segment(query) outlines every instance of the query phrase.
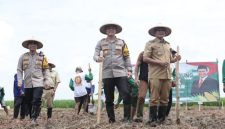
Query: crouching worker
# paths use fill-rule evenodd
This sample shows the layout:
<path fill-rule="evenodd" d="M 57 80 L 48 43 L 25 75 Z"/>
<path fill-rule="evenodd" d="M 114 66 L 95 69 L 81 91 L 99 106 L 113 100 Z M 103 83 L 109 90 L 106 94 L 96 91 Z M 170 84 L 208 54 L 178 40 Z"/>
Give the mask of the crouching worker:
<path fill-rule="evenodd" d="M 71 78 L 70 81 L 69 86 L 72 91 L 74 91 L 75 105 L 75 113 L 78 115 L 80 112 L 82 105 L 83 105 L 84 112 L 87 112 L 86 107 L 87 109 L 87 101 L 86 103 L 88 96 L 87 92 L 86 87 L 90 87 L 90 83 L 87 82 L 87 80 L 92 80 L 93 78 L 93 76 L 91 72 L 88 73 L 90 74 L 84 74 L 82 69 L 81 67 L 77 67 L 75 71 L 76 72 L 75 77 Z"/>
<path fill-rule="evenodd" d="M 0 106 L 1 104 L 2 108 L 4 108 L 4 112 L 5 110 L 7 117 L 9 113 L 8 114 L 8 110 L 4 100 L 4 94 L 5 96 L 4 88 L 0 86 Z"/>

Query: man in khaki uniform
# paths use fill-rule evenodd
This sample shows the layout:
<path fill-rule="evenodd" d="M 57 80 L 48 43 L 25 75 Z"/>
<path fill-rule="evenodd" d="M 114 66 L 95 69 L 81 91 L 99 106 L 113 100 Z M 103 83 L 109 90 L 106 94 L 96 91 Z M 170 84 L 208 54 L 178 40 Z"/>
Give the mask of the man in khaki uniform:
<path fill-rule="evenodd" d="M 122 31 L 122 27 L 116 24 L 105 24 L 100 28 L 100 32 L 106 35 L 107 35 L 107 37 L 100 40 L 96 46 L 94 56 L 94 60 L 97 62 L 103 62 L 103 78 L 104 90 L 106 101 L 105 100 L 106 106 L 106 108 L 109 119 L 109 123 L 114 123 L 115 121 L 114 106 L 114 93 L 115 87 L 116 85 L 119 92 L 119 93 L 122 97 L 124 105 L 124 117 L 123 121 L 126 122 L 130 121 L 131 105 L 130 87 L 128 85 L 127 76 L 131 76 L 132 69 L 130 61 L 129 51 L 126 44 L 123 40 L 119 39 L 114 35 Z M 103 57 L 100 56 L 101 51 L 103 51 Z"/>
<path fill-rule="evenodd" d="M 45 103 L 47 103 L 47 116 L 48 120 L 50 120 L 52 116 L 52 114 L 53 102 L 56 90 L 60 82 L 60 79 L 57 71 L 53 70 L 54 67 L 55 69 L 55 65 L 52 63 L 48 63 L 49 67 L 50 74 L 51 78 L 51 85 L 47 87 L 44 87 L 43 96 L 42 96 L 44 104 Z"/>
<path fill-rule="evenodd" d="M 22 43 L 22 47 L 29 49 L 29 52 L 23 54 L 19 59 L 17 69 L 18 87 L 22 88 L 22 81 L 24 77 L 25 93 L 25 104 L 28 105 L 32 105 L 32 110 L 31 114 L 32 124 L 38 125 L 37 124 L 37 118 L 39 115 L 41 108 L 41 99 L 43 91 L 43 87 L 47 85 L 49 85 L 49 81 L 48 81 L 50 77 L 47 60 L 45 56 L 44 56 L 42 52 L 38 53 L 37 54 L 37 49 L 39 49 L 43 47 L 42 43 L 36 40 L 27 40 Z M 25 110 L 29 110 L 30 106 L 29 107 Z"/>
<path fill-rule="evenodd" d="M 174 63 L 182 58 L 178 55 L 174 58 L 172 58 L 170 45 L 166 40 L 165 42 L 164 37 L 170 35 L 171 31 L 171 29 L 167 27 L 163 26 L 157 26 L 155 27 L 154 27 L 149 30 L 149 34 L 155 37 L 157 37 L 156 38 L 147 42 L 145 48 L 143 57 L 144 61 L 145 62 L 149 64 L 149 73 L 148 77 L 151 84 L 151 94 L 150 109 L 149 113 L 150 115 L 149 122 L 152 126 L 156 126 L 155 123 L 158 119 L 161 124 L 165 119 L 165 114 L 167 109 L 169 92 L 171 84 L 171 72 L 170 63 Z M 157 108 L 157 107 L 159 103 L 159 108 Z"/>

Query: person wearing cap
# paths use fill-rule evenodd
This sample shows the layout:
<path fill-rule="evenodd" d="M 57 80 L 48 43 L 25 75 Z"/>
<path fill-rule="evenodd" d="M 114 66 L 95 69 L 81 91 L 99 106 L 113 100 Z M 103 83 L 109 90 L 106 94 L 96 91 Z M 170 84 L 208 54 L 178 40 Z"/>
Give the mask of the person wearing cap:
<path fill-rule="evenodd" d="M 50 120 L 52 116 L 52 114 L 53 102 L 56 90 L 60 82 L 60 80 L 58 72 L 52 69 L 56 67 L 55 64 L 51 63 L 48 63 L 51 79 L 51 85 L 44 87 L 43 94 L 42 98 L 44 103 L 47 103 L 47 119 Z"/>
<path fill-rule="evenodd" d="M 22 88 L 22 80 L 24 80 L 25 90 L 25 101 L 26 105 L 32 105 L 32 112 L 31 114 L 32 124 L 37 125 L 38 125 L 37 120 L 38 117 L 41 109 L 41 99 L 43 91 L 43 87 L 49 85 L 50 75 L 47 60 L 45 56 L 42 52 L 38 53 L 37 50 L 43 47 L 43 45 L 40 41 L 34 40 L 27 40 L 22 43 L 22 47 L 29 49 L 29 52 L 24 53 L 19 59 L 17 69 L 18 86 Z M 27 107 L 27 110 L 29 110 L 29 107 Z"/>
<path fill-rule="evenodd" d="M 149 65 L 149 72 L 148 76 L 151 83 L 151 92 L 149 118 L 149 122 L 150 126 L 156 126 L 156 122 L 163 123 L 165 119 L 166 112 L 168 103 L 169 92 L 171 84 L 171 72 L 170 63 L 173 63 L 181 59 L 180 55 L 178 55 L 174 58 L 172 57 L 170 44 L 163 38 L 171 34 L 171 30 L 169 27 L 161 26 L 157 26 L 152 28 L 148 31 L 151 36 L 155 37 L 155 39 L 151 40 L 146 43 L 143 58 L 144 62 L 148 63 Z M 160 106 L 157 108 L 158 104 Z"/>
<path fill-rule="evenodd" d="M 124 117 L 123 122 L 127 122 L 131 120 L 130 111 L 131 113 L 131 101 L 130 88 L 128 85 L 127 76 L 129 77 L 130 76 L 132 72 L 132 68 L 130 59 L 129 52 L 127 45 L 124 41 L 124 40 L 118 38 L 114 35 L 119 33 L 122 31 L 122 27 L 120 25 L 112 23 L 109 23 L 104 25 L 100 27 L 100 31 L 101 33 L 106 35 L 107 37 L 100 40 L 96 45 L 93 59 L 97 62 L 103 62 L 103 68 L 102 75 L 104 86 L 104 91 L 106 99 L 105 104 L 106 102 L 106 108 L 109 120 L 109 123 L 114 123 L 115 121 L 114 106 L 114 90 L 115 86 L 116 86 L 119 92 L 119 93 L 122 97 L 124 105 Z"/>
<path fill-rule="evenodd" d="M 74 91 L 75 107 L 75 114 L 78 115 L 79 115 L 82 105 L 83 105 L 83 108 L 84 112 L 88 112 L 87 108 L 88 104 L 87 102 L 89 95 L 88 97 L 88 93 L 86 89 L 87 88 L 91 88 L 91 86 L 90 81 L 93 80 L 93 75 L 89 69 L 89 74 L 84 74 L 82 68 L 80 67 L 76 67 L 75 73 L 76 71 L 74 78 L 73 76 L 70 80 L 69 86 L 72 91 Z"/>
<path fill-rule="evenodd" d="M 145 100 L 146 92 L 147 94 L 148 89 L 150 89 L 149 85 L 148 84 L 148 64 L 143 61 L 143 55 L 144 51 L 143 51 L 139 54 L 135 67 L 135 73 L 134 71 L 135 78 L 135 82 L 138 86 L 139 91 L 138 92 L 138 96 L 137 105 L 138 103 L 137 110 L 137 118 L 133 120 L 136 122 L 142 122 L 143 120 L 143 112 Z"/>

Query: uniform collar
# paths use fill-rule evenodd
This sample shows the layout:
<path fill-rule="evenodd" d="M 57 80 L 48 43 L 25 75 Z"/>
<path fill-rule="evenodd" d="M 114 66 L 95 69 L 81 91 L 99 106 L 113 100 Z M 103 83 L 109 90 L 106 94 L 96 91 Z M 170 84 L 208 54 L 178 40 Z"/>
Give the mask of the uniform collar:
<path fill-rule="evenodd" d="M 169 44 L 164 38 L 162 41 L 158 38 L 156 38 L 155 37 L 154 42 L 161 43 L 165 43 Z"/>
<path fill-rule="evenodd" d="M 32 56 L 30 52 L 27 52 L 28 55 Z M 37 51 L 34 55 L 38 55 Z"/>
<path fill-rule="evenodd" d="M 116 42 L 118 40 L 116 36 L 113 40 L 108 40 L 110 39 L 106 38 L 105 39 L 107 42 L 109 41 L 112 42 Z"/>

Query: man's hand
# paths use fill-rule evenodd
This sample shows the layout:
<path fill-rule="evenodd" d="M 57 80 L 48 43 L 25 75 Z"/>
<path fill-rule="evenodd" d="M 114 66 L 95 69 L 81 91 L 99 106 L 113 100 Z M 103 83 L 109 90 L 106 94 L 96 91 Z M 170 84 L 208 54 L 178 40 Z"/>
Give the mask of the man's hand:
<path fill-rule="evenodd" d="M 18 87 L 21 88 L 22 86 L 22 80 L 18 80 Z"/>
<path fill-rule="evenodd" d="M 119 106 L 119 104 L 116 104 L 114 107 L 116 110 Z"/>
<path fill-rule="evenodd" d="M 52 96 L 56 95 L 55 94 L 55 89 L 53 89 L 51 93 Z"/>
<path fill-rule="evenodd" d="M 140 81 L 139 80 L 138 78 L 135 78 L 135 83 L 139 86 Z"/>
<path fill-rule="evenodd" d="M 157 63 L 162 67 L 163 67 L 167 68 L 170 64 L 171 63 L 161 61 Z"/>
<path fill-rule="evenodd" d="M 128 78 L 130 78 L 132 75 L 132 73 L 130 72 L 127 73 Z"/>
<path fill-rule="evenodd" d="M 176 81 L 172 81 L 171 83 L 171 87 L 176 87 Z"/>
<path fill-rule="evenodd" d="M 98 62 L 103 62 L 104 58 L 105 57 L 99 57 L 97 61 Z"/>
<path fill-rule="evenodd" d="M 180 55 L 176 55 L 176 58 L 175 56 L 176 61 L 180 61 L 181 60 L 181 56 Z"/>

